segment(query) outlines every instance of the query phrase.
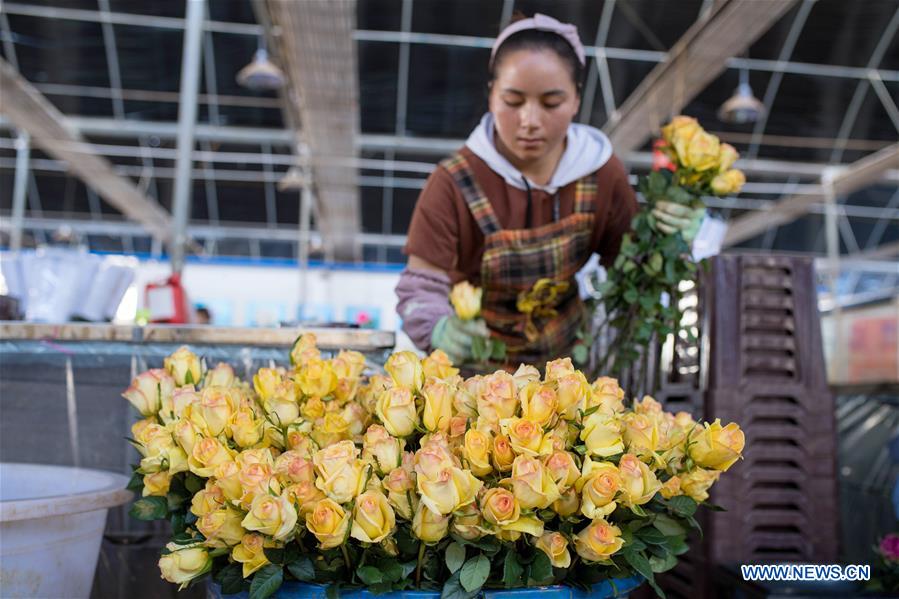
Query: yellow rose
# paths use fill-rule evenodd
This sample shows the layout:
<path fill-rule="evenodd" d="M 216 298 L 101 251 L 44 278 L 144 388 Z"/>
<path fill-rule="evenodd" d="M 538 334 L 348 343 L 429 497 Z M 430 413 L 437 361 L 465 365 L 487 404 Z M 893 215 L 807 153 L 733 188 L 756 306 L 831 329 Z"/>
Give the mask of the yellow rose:
<path fill-rule="evenodd" d="M 546 381 L 549 382 L 555 381 L 570 374 L 574 374 L 576 371 L 570 357 L 564 357 L 546 363 Z"/>
<path fill-rule="evenodd" d="M 447 449 L 432 443 L 423 446 L 416 454 L 416 463 L 415 467 L 418 492 L 422 503 L 435 513 L 448 514 L 474 501 L 483 483 L 469 471 L 457 467 Z"/>
<path fill-rule="evenodd" d="M 173 437 L 180 447 L 189 455 L 192 453 L 194 447 L 198 441 L 202 439 L 202 435 L 190 421 L 190 419 L 182 418 L 172 425 Z"/>
<path fill-rule="evenodd" d="M 179 584 L 179 590 L 185 588 L 190 581 L 203 575 L 210 571 L 212 566 L 212 559 L 207 549 L 200 544 L 179 545 L 174 543 L 169 543 L 165 548 L 170 552 L 160 557 L 158 564 L 162 578 L 171 583 Z"/>
<path fill-rule="evenodd" d="M 725 143 L 720 143 L 719 146 L 718 162 L 719 166 L 719 172 L 722 173 L 729 170 L 739 157 L 739 153 L 737 151 L 732 145 Z"/>
<path fill-rule="evenodd" d="M 545 464 L 547 471 L 562 493 L 574 485 L 580 477 L 581 473 L 577 465 L 574 455 L 563 450 L 557 450 L 545 459 Z"/>
<path fill-rule="evenodd" d="M 274 472 L 279 481 L 284 485 L 302 482 L 314 482 L 315 478 L 315 472 L 313 462 L 302 455 L 299 451 L 290 450 L 283 453 L 274 460 Z"/>
<path fill-rule="evenodd" d="M 206 437 L 196 442 L 188 459 L 188 464 L 190 471 L 200 477 L 207 478 L 211 476 L 216 466 L 224 462 L 234 460 L 235 453 L 224 445 L 217 439 Z"/>
<path fill-rule="evenodd" d="M 662 485 L 650 468 L 633 454 L 626 454 L 621 457 L 618 465 L 621 482 L 621 488 L 624 504 L 630 507 L 634 505 L 642 505 L 650 501 L 655 494 L 659 491 Z"/>
<path fill-rule="evenodd" d="M 373 374 L 368 379 L 368 383 L 361 388 L 358 395 L 359 403 L 370 413 L 374 413 L 378 399 L 381 393 L 392 387 L 392 380 L 388 376 L 377 374 Z"/>
<path fill-rule="evenodd" d="M 163 397 L 170 398 L 176 387 L 175 379 L 164 370 L 160 369 L 152 369 L 137 376 L 122 394 L 144 417 L 156 416 L 163 404 Z"/>
<path fill-rule="evenodd" d="M 300 409 L 298 401 L 296 397 L 294 387 L 289 381 L 285 381 L 274 391 L 273 395 L 264 400 L 262 404 L 270 422 L 279 427 L 284 427 L 297 421 L 300 417 Z"/>
<path fill-rule="evenodd" d="M 433 512 L 423 502 L 419 504 L 412 521 L 412 529 L 415 536 L 424 542 L 430 544 L 436 543 L 442 539 L 447 535 L 449 526 L 450 516 Z"/>
<path fill-rule="evenodd" d="M 197 528 L 206 539 L 206 545 L 210 547 L 230 547 L 240 544 L 245 532 L 241 524 L 242 514 L 234 509 L 225 508 L 210 512 L 199 518 L 196 524 Z"/>
<path fill-rule="evenodd" d="M 309 359 L 299 371 L 297 382 L 303 394 L 307 396 L 324 397 L 330 394 L 335 390 L 337 383 L 337 377 L 332 369 L 331 364 L 326 361 L 319 359 Z"/>
<path fill-rule="evenodd" d="M 316 448 L 314 441 L 308 436 L 312 426 L 310 422 L 306 422 L 302 420 L 289 426 L 286 441 L 286 449 L 300 453 L 304 457 L 311 459 L 312 455 Z"/>
<path fill-rule="evenodd" d="M 476 419 L 478 415 L 477 410 L 477 389 L 480 383 L 480 376 L 465 380 L 457 388 L 453 400 L 453 405 L 455 412 L 459 415 L 468 419 Z"/>
<path fill-rule="evenodd" d="M 207 371 L 203 384 L 204 388 L 212 386 L 229 387 L 233 386 L 238 381 L 232 367 L 225 363 L 220 362 L 212 369 Z"/>
<path fill-rule="evenodd" d="M 517 533 L 510 536 L 510 540 L 517 538 L 522 532 L 538 537 L 543 534 L 543 522 L 533 517 L 525 517 L 521 515 L 521 507 L 512 492 L 502 488 L 490 488 L 483 496 L 481 500 L 481 508 L 484 519 L 498 529 L 512 533 Z"/>
<path fill-rule="evenodd" d="M 659 491 L 664 498 L 667 499 L 684 494 L 681 488 L 681 480 L 679 476 L 673 476 L 664 483 Z"/>
<path fill-rule="evenodd" d="M 310 397 L 303 402 L 300 408 L 300 414 L 305 419 L 313 422 L 324 417 L 325 411 L 325 405 L 323 399 L 316 397 Z"/>
<path fill-rule="evenodd" d="M 540 381 L 540 374 L 537 368 L 532 365 L 521 364 L 512 376 L 516 388 L 520 391 L 522 388 L 531 383 Z"/>
<path fill-rule="evenodd" d="M 459 373 L 459 369 L 453 367 L 451 360 L 443 350 L 437 349 L 421 361 L 424 376 L 427 378 L 432 377 L 440 379 L 450 379 Z"/>
<path fill-rule="evenodd" d="M 680 487 L 683 493 L 698 502 L 706 501 L 709 497 L 708 490 L 718 479 L 722 472 L 718 470 L 707 470 L 700 468 L 696 468 L 687 473 L 680 475 Z"/>
<path fill-rule="evenodd" d="M 332 370 L 339 379 L 358 379 L 363 373 L 365 366 L 365 356 L 358 351 L 342 350 L 331 360 Z"/>
<path fill-rule="evenodd" d="M 567 420 L 575 420 L 578 416 L 578 411 L 586 410 L 589 399 L 592 394 L 591 388 L 586 378 L 582 372 L 574 372 L 576 373 L 567 374 L 556 379 L 558 402 L 558 410 L 562 417 Z"/>
<path fill-rule="evenodd" d="M 525 455 L 519 455 L 513 463 L 511 480 L 513 493 L 522 509 L 546 509 L 561 496 L 560 491 L 547 470 L 539 460 Z"/>
<path fill-rule="evenodd" d="M 578 492 L 574 487 L 571 487 L 564 492 L 563 492 L 560 498 L 553 503 L 552 508 L 560 517 L 566 517 L 571 516 L 578 512 L 580 505 L 580 498 Z"/>
<path fill-rule="evenodd" d="M 424 374 L 421 362 L 417 356 L 411 351 L 401 351 L 391 355 L 386 362 L 384 367 L 396 386 L 412 391 L 420 391 L 424 380 Z"/>
<path fill-rule="evenodd" d="M 364 543 L 378 543 L 387 537 L 395 529 L 395 514 L 386 497 L 380 491 L 368 491 L 358 496 L 355 504 L 351 532 L 352 537 Z"/>
<path fill-rule="evenodd" d="M 284 489 L 282 493 L 296 508 L 298 512 L 298 516 L 304 519 L 309 512 L 313 511 L 318 502 L 327 497 L 315 486 L 314 482 L 304 481 L 289 485 Z"/>
<path fill-rule="evenodd" d="M 450 301 L 454 308 L 456 316 L 462 320 L 471 320 L 479 316 L 481 308 L 482 293 L 482 289 L 474 286 L 465 280 L 454 285 L 450 293 Z"/>
<path fill-rule="evenodd" d="M 567 548 L 568 544 L 568 540 L 559 532 L 546 532 L 536 540 L 535 546 L 546 554 L 554 568 L 568 568 L 571 563 L 571 557 Z"/>
<path fill-rule="evenodd" d="M 493 440 L 492 462 L 497 471 L 502 472 L 510 471 L 515 458 L 515 453 L 508 437 L 503 435 L 497 435 Z"/>
<path fill-rule="evenodd" d="M 462 450 L 462 454 L 469 469 L 478 477 L 483 477 L 489 474 L 493 469 L 490 462 L 492 442 L 490 435 L 476 429 L 470 429 L 465 433 Z"/>
<path fill-rule="evenodd" d="M 446 433 L 449 429 L 450 420 L 452 417 L 453 401 L 455 390 L 452 385 L 440 379 L 428 378 L 422 389 L 424 400 L 422 419 L 424 427 L 431 432 L 440 430 Z"/>
<path fill-rule="evenodd" d="M 239 502 L 243 509 L 249 509 L 252 505 L 256 498 L 262 495 L 267 495 L 271 492 L 279 493 L 281 489 L 280 484 L 272 471 L 272 467 L 268 464 L 262 463 L 251 463 L 243 466 L 240 471 L 238 478 L 241 486 L 241 494 Z"/>
<path fill-rule="evenodd" d="M 589 562 L 598 562 L 606 560 L 620 550 L 625 541 L 621 538 L 621 529 L 602 518 L 598 518 L 580 532 L 575 539 L 575 547 L 578 554 L 585 560 Z"/>
<path fill-rule="evenodd" d="M 236 455 L 235 460 L 241 468 L 242 468 L 250 464 L 264 464 L 270 466 L 274 466 L 274 456 L 270 448 L 257 448 L 255 449 L 247 449 L 242 451 Z"/>
<path fill-rule="evenodd" d="M 367 472 L 369 468 L 362 460 L 358 459 L 359 451 L 352 441 L 346 440 L 326 447 L 315 454 L 312 459 L 318 474 L 315 485 L 331 499 L 342 504 L 350 501 L 364 490 L 367 480 Z"/>
<path fill-rule="evenodd" d="M 704 171 L 718 168 L 718 162 L 719 146 L 720 142 L 718 138 L 704 131 L 698 131 L 691 138 L 688 145 L 685 166 L 691 167 L 696 171 Z"/>
<path fill-rule="evenodd" d="M 360 381 L 358 378 L 338 378 L 333 394 L 334 400 L 338 405 L 342 405 L 355 399 L 359 389 Z"/>
<path fill-rule="evenodd" d="M 215 484 L 221 491 L 225 498 L 230 502 L 239 502 L 243 494 L 243 487 L 241 481 L 241 468 L 234 460 L 217 465 L 213 473 Z"/>
<path fill-rule="evenodd" d="M 315 443 L 321 447 L 329 446 L 341 441 L 350 440 L 350 435 L 349 424 L 345 418 L 339 413 L 326 413 L 323 418 L 316 420 L 315 425 L 312 429 L 311 436 Z"/>
<path fill-rule="evenodd" d="M 609 377 L 600 377 L 592 384 L 592 393 L 588 400 L 587 408 L 591 408 L 595 406 L 599 407 L 598 411 L 610 414 L 620 413 L 624 411 L 623 401 L 625 394 L 619 385 L 617 379 Z"/>
<path fill-rule="evenodd" d="M 580 437 L 585 443 L 589 455 L 605 457 L 624 452 L 624 443 L 621 430 L 621 424 L 619 420 L 599 410 L 593 413 L 584 420 Z"/>
<path fill-rule="evenodd" d="M 617 506 L 614 500 L 622 485 L 622 481 L 618 469 L 614 464 L 607 462 L 594 462 L 587 458 L 584 464 L 582 477 L 578 480 L 576 488 L 581 492 L 582 496 L 580 509 L 582 514 L 591 519 L 607 516 L 613 512 Z"/>
<path fill-rule="evenodd" d="M 729 469 L 741 456 L 745 443 L 744 433 L 736 423 L 730 423 L 724 427 L 721 426 L 720 419 L 716 419 L 712 424 L 706 424 L 705 428 L 691 436 L 689 451 L 691 457 L 696 464 L 704 468 L 725 471 Z"/>
<path fill-rule="evenodd" d="M 166 470 L 144 475 L 143 480 L 143 486 L 142 496 L 158 496 L 165 497 L 168 493 L 172 477 L 172 473 Z"/>
<path fill-rule="evenodd" d="M 383 479 L 382 484 L 384 489 L 388 491 L 388 501 L 400 517 L 406 520 L 412 520 L 418 505 L 418 496 L 414 491 L 415 487 L 415 483 L 412 477 L 408 471 L 402 467 L 398 467 L 393 470 Z"/>
<path fill-rule="evenodd" d="M 500 421 L 515 416 L 519 406 L 518 391 L 515 381 L 510 374 L 504 371 L 498 371 L 493 374 L 485 376 L 480 380 L 477 396 L 478 428 L 483 430 L 488 429 L 494 433 L 498 431 Z"/>
<path fill-rule="evenodd" d="M 202 373 L 200 359 L 184 345 L 172 354 L 164 359 L 164 367 L 174 379 L 176 386 L 181 386 L 195 384 L 199 384 L 202 379 Z"/>
<path fill-rule="evenodd" d="M 246 409 L 240 409 L 232 414 L 229 426 L 232 438 L 239 447 L 244 448 L 249 448 L 257 444 L 262 439 L 263 431 L 263 420 L 256 418 L 256 414 L 252 410 Z"/>
<path fill-rule="evenodd" d="M 727 195 L 739 193 L 746 181 L 744 173 L 736 169 L 730 169 L 715 176 L 710 183 L 712 190 L 716 195 Z"/>
<path fill-rule="evenodd" d="M 457 448 L 463 444 L 464 440 L 464 436 L 468 428 L 469 422 L 468 418 L 456 415 L 450 419 L 449 431 L 447 433 L 452 447 Z"/>
<path fill-rule="evenodd" d="M 399 386 L 385 391 L 381 394 L 376 407 L 376 414 L 391 435 L 398 437 L 406 437 L 413 433 L 419 423 L 419 419 L 413 395 L 410 388 Z"/>
<path fill-rule="evenodd" d="M 269 561 L 265 555 L 264 548 L 274 546 L 274 543 L 265 539 L 261 534 L 249 533 L 243 536 L 240 543 L 232 549 L 231 556 L 235 561 L 242 564 L 242 574 L 245 579 L 269 563 Z"/>
<path fill-rule="evenodd" d="M 542 427 L 550 426 L 556 418 L 556 412 L 559 401 L 556 391 L 549 387 L 538 383 L 531 383 L 521 389 L 519 394 L 522 410 L 522 417 L 535 423 Z"/>
<path fill-rule="evenodd" d="M 659 446 L 659 432 L 656 418 L 643 413 L 629 413 L 623 418 L 625 427 L 623 436 L 627 451 L 640 456 L 652 456 Z"/>
<path fill-rule="evenodd" d="M 283 369 L 277 368 L 260 368 L 253 377 L 253 385 L 256 392 L 260 399 L 263 403 L 274 396 L 280 390 L 286 379 Z"/>
<path fill-rule="evenodd" d="M 202 391 L 199 404 L 195 404 L 192 410 L 192 414 L 199 414 L 205 424 L 204 432 L 207 436 L 214 437 L 224 433 L 230 434 L 228 427 L 230 419 L 233 413 L 235 402 L 231 396 L 229 388 L 221 387 L 208 387 Z"/>
<path fill-rule="evenodd" d="M 453 516 L 451 526 L 454 533 L 467 540 L 472 541 L 479 539 L 487 532 L 482 525 L 483 523 L 481 514 L 477 504 L 473 502 L 457 511 Z"/>
<path fill-rule="evenodd" d="M 668 125 L 662 128 L 662 135 L 665 140 L 675 150 L 678 161 L 685 166 L 689 166 L 687 161 L 689 144 L 694 135 L 703 130 L 693 117 L 679 116 L 673 119 Z"/>
<path fill-rule="evenodd" d="M 509 438 L 512 448 L 516 453 L 530 456 L 547 455 L 552 452 L 552 438 L 545 440 L 542 428 L 538 423 L 522 418 L 512 418 L 501 421 L 501 431 Z"/>
<path fill-rule="evenodd" d="M 250 510 L 241 523 L 244 528 L 251 531 L 256 531 L 267 535 L 279 541 L 284 541 L 293 534 L 298 518 L 296 511 L 292 504 L 283 496 L 275 497 L 267 494 L 258 496 L 253 500 Z"/>
<path fill-rule="evenodd" d="M 201 517 L 222 507 L 225 503 L 225 497 L 221 488 L 213 480 L 208 480 L 205 487 L 192 496 L 190 511 L 196 516 Z"/>
<path fill-rule="evenodd" d="M 376 471 L 381 475 L 385 475 L 400 466 L 405 442 L 390 435 L 383 426 L 372 424 L 363 437 L 363 460 L 375 466 Z"/>
<path fill-rule="evenodd" d="M 314 333 L 304 333 L 295 340 L 290 353 L 290 362 L 298 369 L 305 365 L 310 359 L 320 359 L 320 353 L 316 346 L 317 340 Z"/>

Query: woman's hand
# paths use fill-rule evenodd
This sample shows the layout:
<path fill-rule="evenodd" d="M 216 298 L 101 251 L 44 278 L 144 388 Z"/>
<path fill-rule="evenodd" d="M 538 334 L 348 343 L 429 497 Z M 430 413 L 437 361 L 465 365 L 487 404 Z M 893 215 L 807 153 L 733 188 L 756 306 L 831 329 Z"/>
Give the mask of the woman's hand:
<path fill-rule="evenodd" d="M 673 202 L 657 201 L 652 213 L 656 220 L 656 228 L 663 233 L 670 234 L 680 231 L 687 244 L 691 244 L 698 232 L 706 212 L 705 208 L 694 208 Z"/>
<path fill-rule="evenodd" d="M 481 337 L 485 338 L 490 335 L 484 319 L 464 321 L 453 315 L 441 317 L 434 328 L 431 337 L 431 349 L 440 349 L 444 351 L 455 365 L 462 364 L 469 361 L 472 357 L 472 342 L 475 337 Z"/>

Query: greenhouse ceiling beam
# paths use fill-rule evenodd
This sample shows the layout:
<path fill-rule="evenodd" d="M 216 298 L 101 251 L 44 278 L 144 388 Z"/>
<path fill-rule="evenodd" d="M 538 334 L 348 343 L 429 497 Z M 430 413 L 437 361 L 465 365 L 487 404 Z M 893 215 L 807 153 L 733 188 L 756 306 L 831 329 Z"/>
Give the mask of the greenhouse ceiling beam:
<path fill-rule="evenodd" d="M 54 19 L 101 23 L 105 21 L 115 25 L 121 25 L 176 30 L 184 30 L 186 20 L 182 18 L 112 11 L 105 14 L 101 11 L 93 10 L 40 6 L 10 2 L 3 2 L 3 9 L 8 14 Z M 215 32 L 256 36 L 263 34 L 263 28 L 257 24 L 204 20 L 204 29 Z"/>
<path fill-rule="evenodd" d="M 713 5 L 707 17 L 697 21 L 668 52 L 666 60 L 653 69 L 621 106 L 604 127 L 618 153 L 624 154 L 639 149 L 663 122 L 680 111 L 727 67 L 727 58 L 742 52 L 781 17 L 797 0 L 723 0 Z"/>
<path fill-rule="evenodd" d="M 138 224 L 125 221 L 112 221 L 63 218 L 38 218 L 28 217 L 23 220 L 23 230 L 53 232 L 68 226 L 72 231 L 84 235 L 100 235 L 114 237 L 140 237 L 148 235 Z M 188 228 L 189 234 L 194 238 L 219 241 L 224 240 L 278 241 L 296 242 L 298 235 L 296 225 L 287 225 L 274 228 L 233 225 L 219 223 L 215 225 L 207 225 L 191 224 Z M 385 245 L 389 247 L 404 247 L 406 240 L 406 235 L 389 235 L 370 233 L 361 233 L 358 240 L 365 245 Z M 314 244 L 320 244 L 322 240 L 318 231 L 309 231 L 308 240 Z M 0 222 L 0 231 L 9 231 L 12 227 L 7 218 L 2 218 Z"/>
<path fill-rule="evenodd" d="M 333 159 L 356 158 L 359 131 L 359 98 L 356 51 L 352 36 L 356 20 L 356 1 L 307 0 L 300 2 L 269 0 L 266 5 L 272 24 L 280 28 L 281 33 L 276 39 L 276 55 L 285 72 L 290 101 L 287 108 L 286 122 L 302 124 L 302 138 L 309 152 L 301 158 L 309 167 L 314 187 L 319 228 L 324 236 L 326 254 L 340 260 L 356 260 L 362 257 L 357 238 L 361 230 L 358 176 L 356 168 L 334 163 Z"/>
<path fill-rule="evenodd" d="M 865 157 L 845 168 L 833 167 L 832 171 L 825 171 L 819 193 L 813 194 L 794 195 L 779 201 L 768 210 L 739 217 L 731 222 L 724 241 L 724 246 L 731 246 L 751 238 L 771 227 L 781 226 L 795 220 L 808 212 L 812 205 L 826 202 L 826 185 L 829 172 L 837 173 L 830 178 L 829 184 L 837 197 L 844 196 L 881 180 L 884 173 L 889 170 L 899 168 L 899 142 Z"/>
<path fill-rule="evenodd" d="M 63 115 L 4 59 L 0 60 L 0 112 L 21 130 L 28 132 L 32 145 L 52 156 L 67 163 L 70 170 L 108 202 L 129 218 L 139 223 L 160 241 L 169 241 L 171 234 L 171 219 L 166 211 L 142 192 L 129 180 L 117 174 L 109 160 L 95 154 L 88 144 L 77 134 L 67 129 Z"/>

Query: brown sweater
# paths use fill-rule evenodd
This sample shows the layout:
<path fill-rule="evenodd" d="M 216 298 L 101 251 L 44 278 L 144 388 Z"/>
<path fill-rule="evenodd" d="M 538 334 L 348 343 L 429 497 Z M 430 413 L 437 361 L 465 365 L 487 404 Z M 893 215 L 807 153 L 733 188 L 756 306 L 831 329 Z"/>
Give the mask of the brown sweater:
<path fill-rule="evenodd" d="M 451 175 L 439 165 L 428 179 L 418 199 L 411 221 L 404 253 L 417 256 L 446 271 L 453 283 L 463 280 L 479 281 L 481 261 L 484 249 L 484 237 Z M 608 267 L 618 254 L 622 237 L 630 228 L 630 223 L 638 208 L 635 194 L 628 182 L 626 172 L 620 160 L 614 156 L 597 171 L 597 192 L 594 231 L 592 239 L 592 250 L 600 254 L 602 264 Z M 551 223 L 553 219 L 553 195 L 532 188 L 531 222 L 526 223 L 527 192 L 509 185 L 483 161 L 464 146 L 461 151 L 469 163 L 482 190 L 487 196 L 501 226 L 505 229 L 531 228 Z M 559 189 L 560 219 L 573 212 L 576 181 Z"/>

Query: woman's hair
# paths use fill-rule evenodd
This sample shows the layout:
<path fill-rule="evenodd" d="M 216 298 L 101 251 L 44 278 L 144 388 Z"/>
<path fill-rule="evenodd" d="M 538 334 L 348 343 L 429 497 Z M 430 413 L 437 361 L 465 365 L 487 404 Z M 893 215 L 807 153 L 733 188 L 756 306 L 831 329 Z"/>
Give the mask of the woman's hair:
<path fill-rule="evenodd" d="M 553 51 L 565 65 L 579 94 L 583 84 L 585 68 L 580 62 L 571 44 L 560 35 L 553 32 L 534 29 L 527 29 L 513 34 L 501 43 L 489 65 L 489 73 L 488 85 L 494 82 L 502 62 L 508 54 L 522 50 L 538 51 L 549 50 Z M 511 23 L 527 18 L 522 12 L 516 11 L 512 18 Z"/>

